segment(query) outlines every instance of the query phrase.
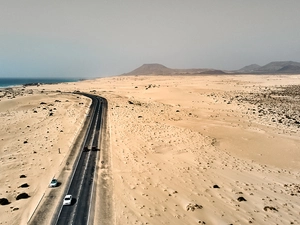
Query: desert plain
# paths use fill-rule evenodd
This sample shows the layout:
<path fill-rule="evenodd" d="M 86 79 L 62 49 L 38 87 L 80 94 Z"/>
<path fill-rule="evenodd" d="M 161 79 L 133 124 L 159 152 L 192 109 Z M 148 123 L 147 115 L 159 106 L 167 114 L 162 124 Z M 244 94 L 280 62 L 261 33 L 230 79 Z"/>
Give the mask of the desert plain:
<path fill-rule="evenodd" d="M 0 95 L 0 200 L 7 199 L 7 204 L 0 205 L 0 224 L 28 224 L 37 207 L 50 192 L 48 186 L 51 178 L 58 177 L 67 163 L 67 159 L 89 113 L 90 99 L 72 92 L 76 91 L 92 93 L 106 98 L 108 102 L 107 130 L 108 140 L 107 149 L 110 154 L 109 168 L 98 167 L 99 174 L 105 172 L 112 185 L 111 189 L 113 212 L 109 224 L 279 224 L 300 224 L 300 75 L 194 75 L 188 76 L 174 75 L 116 76 L 77 82 L 1 89 Z M 51 213 L 41 219 L 41 224 L 49 224 Z M 94 224 L 101 224 L 101 219 L 95 215 Z M 28 198 L 15 199 L 22 193 L 26 193 Z M 103 207 L 101 200 L 96 198 L 97 207 Z M 60 180 L 61 190 L 65 185 L 64 180 Z"/>

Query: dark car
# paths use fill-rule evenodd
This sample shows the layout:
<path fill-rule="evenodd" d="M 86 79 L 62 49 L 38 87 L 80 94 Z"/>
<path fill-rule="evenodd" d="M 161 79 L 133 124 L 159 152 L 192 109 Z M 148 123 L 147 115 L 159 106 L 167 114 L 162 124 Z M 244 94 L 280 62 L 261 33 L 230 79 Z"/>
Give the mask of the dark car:
<path fill-rule="evenodd" d="M 57 187 L 58 183 L 57 179 L 52 179 L 49 185 L 49 187 Z"/>

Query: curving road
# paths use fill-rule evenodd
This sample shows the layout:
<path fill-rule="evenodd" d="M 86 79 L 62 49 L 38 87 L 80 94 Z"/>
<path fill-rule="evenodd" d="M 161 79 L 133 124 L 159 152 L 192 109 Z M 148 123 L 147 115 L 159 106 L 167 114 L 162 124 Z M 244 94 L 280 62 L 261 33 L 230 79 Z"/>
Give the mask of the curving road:
<path fill-rule="evenodd" d="M 54 216 L 52 224 L 63 225 L 71 224 L 76 225 L 80 225 L 89 224 L 91 204 L 94 201 L 91 201 L 93 190 L 93 183 L 97 157 L 100 150 L 98 146 L 99 146 L 99 134 L 101 126 L 102 120 L 102 112 L 105 106 L 106 111 L 106 100 L 98 96 L 82 93 L 86 96 L 92 98 L 92 103 L 90 115 L 91 119 L 84 141 L 81 148 L 81 152 L 74 171 L 66 193 L 64 194 L 70 194 L 74 197 L 71 206 L 61 206 L 58 211 L 58 215 Z M 88 151 L 84 151 L 84 146 L 88 146 Z"/>
<path fill-rule="evenodd" d="M 42 197 L 37 207 L 27 222 L 27 224 L 34 225 L 42 225 L 47 224 L 56 225 L 60 224 L 67 225 L 79 225 L 96 224 L 109 225 L 113 224 L 112 220 L 113 216 L 112 195 L 111 189 L 112 185 L 111 180 L 107 180 L 107 176 L 111 176 L 110 171 L 110 164 L 108 147 L 109 139 L 106 121 L 107 109 L 107 100 L 101 97 L 85 93 L 76 93 L 83 95 L 92 99 L 89 116 L 85 122 L 83 128 L 78 137 L 66 160 L 66 164 L 59 175 L 58 180 L 67 181 L 63 184 L 59 183 L 58 187 L 49 189 Z M 70 206 L 62 206 L 63 199 L 66 194 L 71 194 L 74 199 Z M 86 145 L 89 150 L 85 151 Z M 98 188 L 93 188 L 96 184 Z M 101 165 L 97 163 L 101 161 Z M 98 147 L 101 146 L 101 151 Z"/>

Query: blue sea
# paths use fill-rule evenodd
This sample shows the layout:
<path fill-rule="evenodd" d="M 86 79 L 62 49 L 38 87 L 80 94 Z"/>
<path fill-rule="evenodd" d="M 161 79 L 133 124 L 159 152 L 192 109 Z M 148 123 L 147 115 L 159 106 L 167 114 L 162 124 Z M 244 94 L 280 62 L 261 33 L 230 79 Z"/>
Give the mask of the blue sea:
<path fill-rule="evenodd" d="M 27 84 L 36 83 L 51 84 L 55 83 L 74 82 L 79 80 L 81 79 L 69 78 L 0 78 L 0 88 L 2 88 L 16 86 Z"/>

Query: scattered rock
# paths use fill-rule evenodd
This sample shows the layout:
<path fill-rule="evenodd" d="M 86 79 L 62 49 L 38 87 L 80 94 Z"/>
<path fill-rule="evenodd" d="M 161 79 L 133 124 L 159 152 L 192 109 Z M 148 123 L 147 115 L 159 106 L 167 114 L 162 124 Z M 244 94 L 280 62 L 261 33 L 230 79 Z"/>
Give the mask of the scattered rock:
<path fill-rule="evenodd" d="M 196 209 L 201 209 L 204 207 L 201 205 L 190 203 L 186 206 L 186 210 L 189 211 L 194 211 Z"/>
<path fill-rule="evenodd" d="M 7 205 L 11 203 L 7 200 L 9 199 L 4 198 L 0 198 L 0 205 Z"/>
<path fill-rule="evenodd" d="M 275 207 L 269 206 L 265 206 L 264 209 L 266 211 L 270 210 L 274 211 L 278 211 Z"/>
<path fill-rule="evenodd" d="M 19 194 L 16 198 L 16 200 L 25 199 L 29 198 L 30 196 L 26 193 L 23 193 Z"/>
<path fill-rule="evenodd" d="M 23 184 L 18 187 L 22 188 L 26 188 L 30 186 L 26 183 Z"/>
<path fill-rule="evenodd" d="M 237 199 L 239 202 L 243 201 L 247 201 L 244 197 L 240 197 Z"/>

